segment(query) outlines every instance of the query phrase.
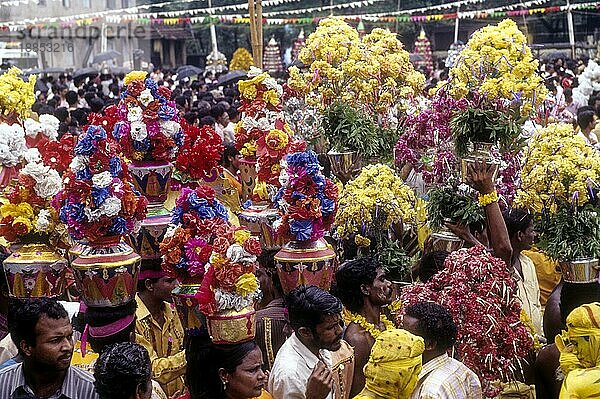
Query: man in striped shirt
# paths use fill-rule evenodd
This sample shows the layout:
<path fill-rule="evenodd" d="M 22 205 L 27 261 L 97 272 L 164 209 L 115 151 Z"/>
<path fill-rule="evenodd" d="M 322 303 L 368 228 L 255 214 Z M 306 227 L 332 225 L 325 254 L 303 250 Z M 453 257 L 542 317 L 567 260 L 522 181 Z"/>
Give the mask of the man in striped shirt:
<path fill-rule="evenodd" d="M 446 308 L 438 304 L 430 302 L 420 302 L 408 307 L 403 318 L 403 325 L 404 329 L 423 338 L 425 342 L 425 350 L 423 354 L 423 368 L 419 375 L 417 384 L 410 399 L 482 399 L 482 391 L 479 379 L 471 370 L 462 363 L 450 357 L 447 352 L 455 344 L 457 329 L 451 315 Z"/>
<path fill-rule="evenodd" d="M 56 300 L 48 298 L 36 298 L 21 301 L 18 311 L 14 312 L 14 320 L 11 320 L 11 336 L 24 362 L 0 370 L 0 398 L 18 399 L 97 399 L 94 384 L 94 379 L 91 374 L 70 366 L 71 359 L 73 352 L 73 330 L 66 311 Z"/>

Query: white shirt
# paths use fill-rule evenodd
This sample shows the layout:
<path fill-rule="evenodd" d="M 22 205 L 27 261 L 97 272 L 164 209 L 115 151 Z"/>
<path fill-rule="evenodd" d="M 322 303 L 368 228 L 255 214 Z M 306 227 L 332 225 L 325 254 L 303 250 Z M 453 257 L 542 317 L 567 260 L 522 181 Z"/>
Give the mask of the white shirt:
<path fill-rule="evenodd" d="M 268 390 L 275 399 L 306 399 L 306 389 L 308 380 L 319 359 L 298 339 L 294 333 L 287 339 L 278 352 L 269 377 L 268 386 Z M 328 367 L 332 368 L 332 357 L 329 351 L 322 349 L 320 353 L 322 359 Z M 333 399 L 334 395 L 333 390 L 325 399 Z"/>
<path fill-rule="evenodd" d="M 419 375 L 417 384 L 410 399 L 482 399 L 482 390 L 480 382 L 476 374 L 462 363 L 450 357 L 446 353 L 435 358 L 424 364 L 422 370 Z"/>
<path fill-rule="evenodd" d="M 538 336 L 543 337 L 544 335 L 542 327 L 543 316 L 540 300 L 540 290 L 535 266 L 532 260 L 528 257 L 521 253 L 519 257 L 523 275 L 523 279 L 519 273 L 515 271 L 513 275 L 517 284 L 517 295 L 522 304 L 522 308 L 526 314 L 530 317 L 532 323 Z"/>

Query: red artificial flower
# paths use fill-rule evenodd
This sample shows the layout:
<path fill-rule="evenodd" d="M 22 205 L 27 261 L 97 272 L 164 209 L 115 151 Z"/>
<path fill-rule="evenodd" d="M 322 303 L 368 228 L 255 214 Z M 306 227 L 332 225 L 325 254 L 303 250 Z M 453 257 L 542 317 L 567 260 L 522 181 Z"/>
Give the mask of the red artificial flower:
<path fill-rule="evenodd" d="M 253 255 L 260 255 L 262 252 L 262 248 L 260 243 L 258 239 L 253 237 L 251 237 L 251 238 L 245 241 L 243 247 L 247 252 Z"/>
<path fill-rule="evenodd" d="M 326 197 L 333 200 L 337 200 L 337 199 L 339 195 L 339 190 L 337 186 L 330 179 L 326 179 L 325 190 L 324 188 L 324 193 Z"/>
<path fill-rule="evenodd" d="M 200 185 L 202 186 L 197 187 L 195 191 L 199 198 L 203 198 L 210 202 L 211 204 L 214 200 L 215 198 L 215 191 L 212 187 L 204 185 Z"/>
<path fill-rule="evenodd" d="M 225 291 L 231 291 L 235 290 L 235 284 L 237 280 L 243 273 L 242 268 L 240 264 L 234 264 L 228 263 L 219 268 L 215 269 L 215 286 Z"/>
<path fill-rule="evenodd" d="M 210 267 L 207 272 L 204 276 L 199 290 L 195 297 L 199 304 L 199 307 L 202 313 L 206 315 L 213 315 L 216 311 L 216 306 L 214 293 L 211 288 L 213 285 L 215 277 L 215 271 L 213 267 Z"/>
<path fill-rule="evenodd" d="M 213 244 L 213 250 L 218 253 L 224 255 L 231 244 L 230 243 L 226 238 L 221 236 L 217 236 L 214 241 Z"/>
<path fill-rule="evenodd" d="M 168 87 L 164 86 L 159 86 L 157 90 L 159 95 L 163 96 L 168 102 L 171 98 L 171 91 Z"/>
<path fill-rule="evenodd" d="M 136 97 L 140 95 L 142 91 L 146 89 L 145 83 L 140 80 L 136 80 L 132 82 L 127 86 L 127 93 L 132 96 Z"/>

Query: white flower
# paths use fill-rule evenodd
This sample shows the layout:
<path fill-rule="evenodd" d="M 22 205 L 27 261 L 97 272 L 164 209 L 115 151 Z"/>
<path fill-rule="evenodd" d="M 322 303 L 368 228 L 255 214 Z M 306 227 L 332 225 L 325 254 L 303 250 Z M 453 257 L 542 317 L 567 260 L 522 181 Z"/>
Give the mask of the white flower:
<path fill-rule="evenodd" d="M 146 89 L 142 91 L 139 96 L 138 99 L 144 106 L 148 106 L 147 105 L 154 100 L 154 98 L 151 93 L 150 89 Z"/>
<path fill-rule="evenodd" d="M 243 247 L 238 244 L 233 244 L 228 248 L 226 252 L 226 256 L 230 259 L 232 263 L 243 263 L 243 264 L 256 262 L 256 256 L 252 255 L 246 251 L 245 251 Z"/>
<path fill-rule="evenodd" d="M 106 171 L 92 175 L 92 182 L 94 187 L 100 188 L 104 188 L 109 186 L 112 182 L 113 178 L 109 171 Z"/>
<path fill-rule="evenodd" d="M 285 168 L 281 170 L 280 173 L 278 180 L 281 186 L 283 187 L 287 187 L 289 183 L 289 176 Z"/>
<path fill-rule="evenodd" d="M 129 122 L 138 122 L 142 120 L 142 114 L 143 112 L 141 108 L 142 107 L 135 107 L 129 108 L 128 115 L 127 113 L 127 118 Z"/>
<path fill-rule="evenodd" d="M 42 160 L 41 154 L 37 148 L 30 148 L 24 153 L 24 157 L 26 162 L 29 163 L 41 162 Z"/>
<path fill-rule="evenodd" d="M 51 215 L 50 217 L 50 212 L 46 209 L 41 209 L 38 215 L 36 222 L 35 228 L 37 231 L 44 232 L 48 231 L 49 228 L 51 223 L 50 224 Z"/>
<path fill-rule="evenodd" d="M 15 166 L 20 162 L 23 155 L 27 148 L 25 140 L 25 130 L 18 124 L 9 125 L 5 123 L 0 123 L 0 165 L 2 165 L 10 167 Z"/>
<path fill-rule="evenodd" d="M 130 132 L 131 138 L 135 141 L 141 141 L 145 139 L 148 135 L 146 125 L 142 122 L 132 122 L 131 125 Z"/>
<path fill-rule="evenodd" d="M 249 71 L 247 75 L 249 79 L 251 79 L 259 75 L 263 72 L 262 70 L 254 66 L 251 66 Z"/>
<path fill-rule="evenodd" d="M 277 82 L 274 78 L 270 77 L 267 77 L 263 82 L 263 83 L 267 88 L 268 89 L 275 90 L 281 98 L 283 94 L 283 87 L 277 83 Z"/>
<path fill-rule="evenodd" d="M 75 156 L 72 160 L 69 166 L 73 171 L 77 172 L 85 169 L 89 162 L 89 157 L 79 155 L 81 156 Z"/>
<path fill-rule="evenodd" d="M 256 301 L 260 300 L 262 297 L 262 293 L 260 289 L 252 293 L 246 297 L 243 297 L 234 293 L 226 292 L 219 289 L 215 289 L 215 301 L 217 306 L 217 310 L 220 311 L 235 309 L 236 311 L 240 311 L 245 308 L 249 306 Z"/>
<path fill-rule="evenodd" d="M 118 215 L 121 210 L 121 200 L 116 197 L 112 196 L 106 199 L 102 204 L 100 208 L 103 214 L 109 217 L 113 217 Z"/>
<path fill-rule="evenodd" d="M 37 135 L 43 131 L 43 128 L 41 123 L 30 118 L 27 118 L 24 123 L 24 125 L 25 131 L 27 136 L 33 138 L 37 137 Z"/>
<path fill-rule="evenodd" d="M 34 188 L 35 191 L 38 196 L 45 199 L 50 199 L 57 195 L 60 190 L 62 190 L 63 186 L 62 180 L 60 176 L 57 171 L 53 169 L 49 169 L 45 176 L 39 180 L 36 179 L 36 184 Z"/>
<path fill-rule="evenodd" d="M 181 130 L 181 127 L 179 123 L 175 121 L 171 120 L 167 121 L 162 121 L 161 119 L 160 124 L 160 129 L 164 136 L 168 137 L 172 137 Z"/>
<path fill-rule="evenodd" d="M 102 215 L 102 209 L 100 208 L 92 209 L 88 207 L 87 207 L 85 208 L 84 209 L 84 213 L 89 222 L 93 222 L 97 221 Z"/>
<path fill-rule="evenodd" d="M 58 136 L 58 130 L 60 122 L 55 116 L 48 114 L 42 114 L 39 118 L 40 124 L 42 125 L 43 133 L 51 140 L 57 140 Z"/>
<path fill-rule="evenodd" d="M 25 165 L 21 172 L 30 176 L 37 182 L 41 181 L 48 172 L 49 172 L 50 168 L 42 163 L 33 162 Z"/>

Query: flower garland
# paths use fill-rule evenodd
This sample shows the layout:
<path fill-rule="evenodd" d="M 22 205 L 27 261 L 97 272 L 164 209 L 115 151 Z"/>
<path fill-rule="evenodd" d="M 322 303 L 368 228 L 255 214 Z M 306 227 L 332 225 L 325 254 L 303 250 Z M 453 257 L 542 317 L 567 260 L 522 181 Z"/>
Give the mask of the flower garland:
<path fill-rule="evenodd" d="M 592 202 L 593 196 L 592 189 L 597 189 L 597 184 L 600 180 L 600 155 L 593 147 L 586 145 L 584 139 L 576 135 L 571 125 L 563 124 L 550 124 L 532 137 L 525 151 L 523 168 L 521 174 L 521 185 L 515 200 L 516 204 L 537 213 L 544 211 L 556 213 L 559 208 L 569 207 L 573 205 L 580 206 Z"/>
<path fill-rule="evenodd" d="M 339 205 L 335 226 L 337 235 L 342 239 L 347 239 L 356 234 L 363 235 L 371 235 L 380 230 L 387 231 L 392 225 L 403 222 L 408 223 L 414 223 L 416 219 L 414 208 L 417 200 L 414 193 L 394 172 L 390 167 L 380 164 L 365 166 L 356 178 L 348 183 L 344 188 L 340 196 Z"/>
<path fill-rule="evenodd" d="M 262 251 L 260 242 L 250 234 L 248 230 L 230 225 L 228 225 L 217 233 L 213 246 L 213 250 L 208 268 L 197 296 L 200 309 L 206 316 L 211 316 L 216 313 L 231 310 L 240 311 L 245 308 L 252 305 L 262 297 L 258 280 L 255 274 L 257 263 L 257 257 Z"/>
<path fill-rule="evenodd" d="M 117 237 L 132 233 L 146 216 L 147 199 L 134 189 L 129 177 L 127 167 L 118 156 L 118 145 L 108 137 L 105 130 L 98 126 L 91 126 L 80 138 L 74 149 L 75 156 L 63 178 L 64 189 L 58 193 L 52 202 L 53 207 L 59 212 L 60 220 L 67 225 L 70 235 L 76 240 L 95 240 L 102 237 Z"/>
<path fill-rule="evenodd" d="M 145 72 L 134 71 L 128 74 L 125 79 L 127 88 L 121 96 L 121 100 L 118 106 L 117 111 L 120 121 L 115 124 L 112 133 L 114 137 L 122 146 L 124 154 L 130 159 L 136 161 L 148 160 L 169 162 L 173 160 L 178 146 L 183 145 L 183 132 L 179 123 L 179 117 L 175 103 L 170 101 L 171 91 L 165 86 L 158 86 L 154 80 L 146 76 Z"/>
<path fill-rule="evenodd" d="M 281 174 L 282 187 L 273 198 L 274 206 L 278 208 L 282 217 L 277 226 L 277 234 L 287 240 L 312 241 L 322 238 L 331 227 L 334 221 L 337 209 L 338 191 L 337 186 L 321 174 L 320 167 L 316 153 L 309 151 L 291 154 L 286 157 L 287 167 Z"/>
<path fill-rule="evenodd" d="M 224 149 L 222 140 L 215 130 L 210 126 L 197 127 L 189 124 L 183 119 L 181 122 L 181 126 L 184 132 L 184 140 L 182 145 L 179 149 L 175 161 L 175 166 L 177 170 L 190 178 L 195 180 L 203 178 L 214 168 L 218 167 Z M 183 180 L 189 180 L 184 178 Z"/>
<path fill-rule="evenodd" d="M 228 228 L 228 215 L 226 207 L 215 198 L 215 192 L 210 186 L 199 186 L 194 190 L 184 187 L 180 196 L 176 201 L 176 206 L 172 212 L 172 227 L 166 232 L 165 237 L 160 244 L 160 250 L 163 256 L 163 267 L 169 274 L 177 277 L 182 280 L 191 279 L 201 279 L 204 275 L 205 267 L 213 251 L 213 243 L 222 231 Z"/>
<path fill-rule="evenodd" d="M 362 328 L 370 334 L 374 339 L 378 338 L 382 331 L 378 329 L 375 325 L 367 321 L 362 315 L 350 312 L 350 322 L 353 322 Z M 390 321 L 387 318 L 384 314 L 380 314 L 380 319 L 381 323 L 385 326 L 385 330 L 390 330 L 396 328 L 394 324 Z"/>
<path fill-rule="evenodd" d="M 478 375 L 484 387 L 484 392 L 487 397 L 496 397 L 497 389 L 492 383 L 497 381 L 506 382 L 512 381 L 517 373 L 521 359 L 525 358 L 533 346 L 533 338 L 520 318 L 521 305 L 517 296 L 516 284 L 502 261 L 492 256 L 481 245 L 468 249 L 461 249 L 450 254 L 446 260 L 444 269 L 433 277 L 427 284 L 418 283 L 402 290 L 401 299 L 406 306 L 423 301 L 433 301 L 446 307 L 452 315 L 458 329 L 457 339 L 455 349 L 459 359 Z"/>

